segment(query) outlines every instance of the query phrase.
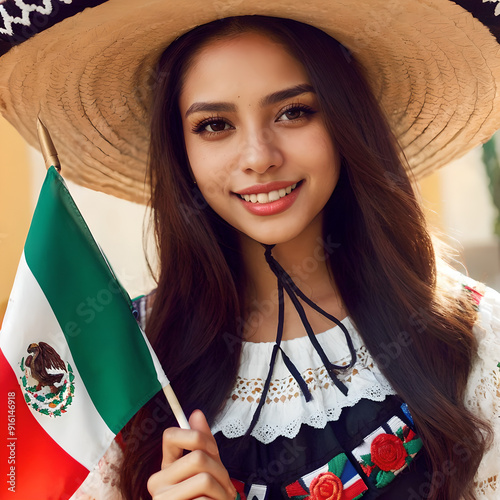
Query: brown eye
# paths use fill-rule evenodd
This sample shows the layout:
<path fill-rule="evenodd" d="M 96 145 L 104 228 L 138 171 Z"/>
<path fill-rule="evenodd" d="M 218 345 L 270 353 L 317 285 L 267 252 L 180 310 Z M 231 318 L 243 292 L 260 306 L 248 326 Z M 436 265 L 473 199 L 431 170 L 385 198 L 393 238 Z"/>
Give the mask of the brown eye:
<path fill-rule="evenodd" d="M 220 132 L 225 130 L 229 128 L 228 124 L 223 121 L 211 121 L 213 122 L 206 123 L 204 127 L 206 131 L 211 132 Z"/>
<path fill-rule="evenodd" d="M 192 131 L 196 134 L 206 135 L 208 137 L 221 133 L 234 128 L 229 122 L 222 118 L 215 116 L 207 118 L 201 121 L 193 127 Z"/>
<path fill-rule="evenodd" d="M 297 108 L 286 111 L 284 114 L 285 117 L 286 115 L 286 119 L 291 120 L 297 119 L 301 116 L 302 112 L 302 110 L 301 110 Z"/>
<path fill-rule="evenodd" d="M 280 113 L 276 121 L 282 121 L 282 122 L 299 120 L 315 113 L 313 109 L 308 106 L 301 104 L 295 105 L 290 105 Z"/>

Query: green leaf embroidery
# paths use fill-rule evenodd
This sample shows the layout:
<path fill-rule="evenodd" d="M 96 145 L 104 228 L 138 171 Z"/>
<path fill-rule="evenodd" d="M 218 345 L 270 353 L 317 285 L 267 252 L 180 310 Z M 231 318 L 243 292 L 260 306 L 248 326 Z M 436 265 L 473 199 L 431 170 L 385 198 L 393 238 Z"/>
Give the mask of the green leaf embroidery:
<path fill-rule="evenodd" d="M 403 443 L 403 445 L 409 455 L 413 455 L 417 453 L 421 449 L 423 444 L 420 438 L 415 438 L 407 443 Z"/>
<path fill-rule="evenodd" d="M 360 457 L 363 462 L 363 465 L 372 466 L 376 465 L 372 462 L 371 458 L 371 454 L 367 454 L 365 455 L 361 455 L 361 457 Z"/>
<path fill-rule="evenodd" d="M 23 371 L 25 370 L 24 365 L 24 356 L 21 361 L 21 362 L 20 366 L 22 371 Z"/>
<path fill-rule="evenodd" d="M 328 470 L 332 473 L 339 477 L 341 476 L 347 461 L 347 457 L 345 453 L 341 453 L 328 462 Z"/>
<path fill-rule="evenodd" d="M 362 492 L 361 494 L 353 498 L 353 500 L 357 500 L 361 499 L 364 495 L 365 492 Z"/>
<path fill-rule="evenodd" d="M 392 482 L 395 478 L 395 476 L 393 472 L 380 470 L 377 475 L 376 478 L 375 486 L 378 488 L 382 488 L 386 486 Z"/>
<path fill-rule="evenodd" d="M 402 428 L 398 428 L 395 433 L 395 434 L 399 439 L 403 441 L 404 439 L 403 429 Z"/>

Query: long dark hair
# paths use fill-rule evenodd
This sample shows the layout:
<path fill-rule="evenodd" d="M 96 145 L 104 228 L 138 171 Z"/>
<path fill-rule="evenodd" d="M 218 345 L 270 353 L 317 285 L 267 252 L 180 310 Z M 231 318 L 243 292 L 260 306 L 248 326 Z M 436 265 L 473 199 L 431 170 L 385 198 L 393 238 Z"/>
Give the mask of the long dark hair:
<path fill-rule="evenodd" d="M 472 480 L 485 449 L 489 428 L 464 407 L 465 389 L 477 345 L 472 329 L 476 314 L 471 304 L 463 297 L 450 297 L 438 285 L 434 251 L 421 208 L 415 196 L 399 148 L 357 62 L 342 45 L 318 29 L 290 20 L 257 16 L 224 19 L 197 28 L 170 44 L 159 62 L 154 101 L 152 107 L 150 161 L 151 203 L 160 264 L 158 284 L 146 331 L 187 414 L 200 407 L 211 423 L 233 387 L 238 369 L 244 321 L 244 272 L 236 231 L 211 210 L 192 181 L 185 150 L 178 101 L 184 77 L 191 61 L 209 41 L 253 31 L 262 33 L 284 46 L 305 68 L 314 87 L 325 122 L 343 161 L 338 184 L 325 209 L 324 237 L 339 243 L 328 264 L 350 315 L 371 354 L 400 397 L 408 403 L 430 460 L 431 471 L 439 476 L 439 481 L 430 481 L 431 499 L 474 498 Z M 149 498 L 145 484 L 150 475 L 160 469 L 162 430 L 176 423 L 160 395 L 143 408 L 125 431 L 126 445 L 120 485 L 126 499 Z M 388 345 L 398 347 L 389 355 Z"/>

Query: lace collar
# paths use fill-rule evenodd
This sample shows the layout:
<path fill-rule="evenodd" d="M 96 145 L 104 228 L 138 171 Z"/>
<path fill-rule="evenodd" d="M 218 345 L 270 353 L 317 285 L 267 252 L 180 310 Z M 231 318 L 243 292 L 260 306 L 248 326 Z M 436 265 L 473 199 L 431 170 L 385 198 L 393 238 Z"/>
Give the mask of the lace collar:
<path fill-rule="evenodd" d="M 303 424 L 322 429 L 329 421 L 338 420 L 343 408 L 353 406 L 363 398 L 382 402 L 388 395 L 396 393 L 374 363 L 370 354 L 349 318 L 345 318 L 342 323 L 350 333 L 356 353 L 356 360 L 354 366 L 344 373 L 339 373 L 338 378 L 350 389 L 345 396 L 332 382 L 324 365 L 307 336 L 285 341 L 281 345 L 284 351 L 292 361 L 307 384 L 312 397 L 312 401 L 306 402 L 297 382 L 291 375 L 280 354 L 277 358 L 271 383 L 261 415 L 251 435 L 264 444 L 270 443 L 279 436 L 290 438 L 295 437 Z M 212 427 L 212 433 L 221 432 L 227 437 L 234 438 L 243 436 L 248 428 L 260 399 L 269 368 L 269 362 L 275 342 L 257 343 L 243 342 L 241 362 L 235 386 L 223 409 Z M 316 336 L 329 359 L 336 365 L 347 365 L 352 358 L 344 335 L 338 325 Z"/>

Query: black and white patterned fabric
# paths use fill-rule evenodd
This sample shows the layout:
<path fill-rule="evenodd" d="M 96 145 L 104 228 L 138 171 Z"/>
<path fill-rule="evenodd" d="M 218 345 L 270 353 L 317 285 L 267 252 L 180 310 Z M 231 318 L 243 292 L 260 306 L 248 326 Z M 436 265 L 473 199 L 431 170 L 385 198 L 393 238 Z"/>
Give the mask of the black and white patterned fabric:
<path fill-rule="evenodd" d="M 500 42 L 500 28 L 499 24 L 500 8 L 500 0 L 455 0 L 456 3 L 468 11 L 483 24 L 489 28 L 490 32 L 494 35 L 498 42 Z"/>
<path fill-rule="evenodd" d="M 10 48 L 23 42 L 38 33 L 47 29 L 61 21 L 82 11 L 86 8 L 95 6 L 103 3 L 107 0 L 4 0 L 0 5 L 0 56 L 7 52 Z"/>

